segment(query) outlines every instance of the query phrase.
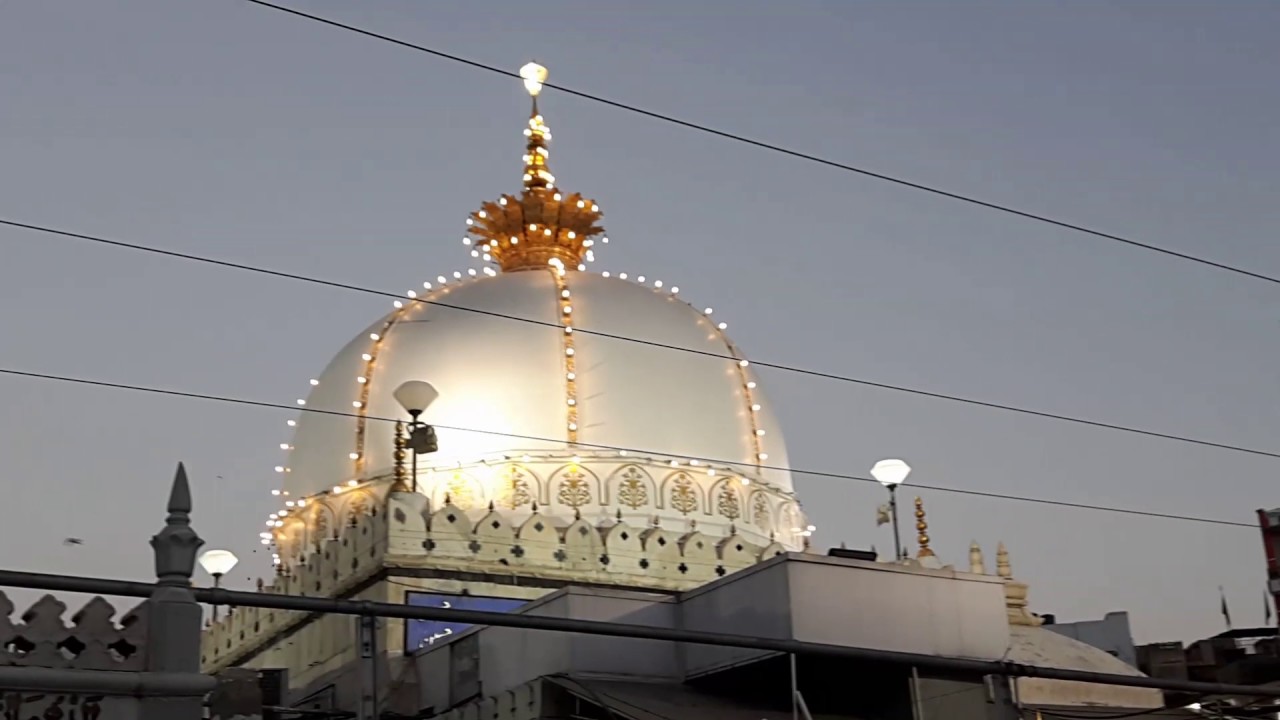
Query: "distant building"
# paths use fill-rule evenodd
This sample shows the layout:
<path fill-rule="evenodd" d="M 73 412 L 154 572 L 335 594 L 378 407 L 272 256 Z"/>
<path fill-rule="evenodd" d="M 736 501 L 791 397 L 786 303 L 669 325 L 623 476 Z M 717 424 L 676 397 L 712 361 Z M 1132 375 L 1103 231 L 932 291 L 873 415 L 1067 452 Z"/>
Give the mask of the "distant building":
<path fill-rule="evenodd" d="M 1090 620 L 1067 623 L 1057 623 L 1053 615 L 1041 616 L 1045 621 L 1045 629 L 1067 636 L 1106 652 L 1135 668 L 1139 666 L 1137 651 L 1133 642 L 1128 613 L 1120 611 L 1107 613 L 1102 620 Z"/>

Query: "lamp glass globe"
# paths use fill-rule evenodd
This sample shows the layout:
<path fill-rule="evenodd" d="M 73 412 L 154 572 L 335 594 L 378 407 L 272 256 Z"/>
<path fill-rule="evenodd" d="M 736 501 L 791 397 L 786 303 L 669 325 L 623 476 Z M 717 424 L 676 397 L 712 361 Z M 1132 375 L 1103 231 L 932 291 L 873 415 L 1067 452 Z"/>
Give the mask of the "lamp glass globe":
<path fill-rule="evenodd" d="M 220 577 L 231 571 L 238 563 L 238 557 L 229 550 L 215 549 L 204 552 L 199 558 L 199 564 L 211 576 Z"/>
<path fill-rule="evenodd" d="M 393 395 L 399 404 L 410 414 L 416 415 L 421 413 L 439 397 L 439 393 L 431 384 L 424 381 L 412 380 L 402 384 L 394 391 Z"/>
<path fill-rule="evenodd" d="M 872 467 L 870 471 L 873 478 L 886 487 L 891 488 L 903 483 L 911 472 L 911 468 L 905 461 L 898 459 L 886 459 L 878 462 Z"/>

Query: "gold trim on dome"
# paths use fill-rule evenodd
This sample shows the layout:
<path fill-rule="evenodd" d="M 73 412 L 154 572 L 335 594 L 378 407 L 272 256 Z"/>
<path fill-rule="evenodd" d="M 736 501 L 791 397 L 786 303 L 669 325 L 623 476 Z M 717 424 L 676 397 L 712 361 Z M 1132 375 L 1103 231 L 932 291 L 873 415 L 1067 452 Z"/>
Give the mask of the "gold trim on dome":
<path fill-rule="evenodd" d="M 562 271 L 579 268 L 587 257 L 595 241 L 604 231 L 598 224 L 602 214 L 597 203 L 576 193 L 563 193 L 556 189 L 554 177 L 548 168 L 550 132 L 537 108 L 537 95 L 546 76 L 545 68 L 531 65 L 540 79 L 531 85 L 526 76 L 526 86 L 533 98 L 532 110 L 525 133 L 528 139 L 524 157 L 523 190 L 519 196 L 505 194 L 496 201 L 486 202 L 468 218 L 469 244 L 504 271 L 516 271 L 554 266 Z"/>

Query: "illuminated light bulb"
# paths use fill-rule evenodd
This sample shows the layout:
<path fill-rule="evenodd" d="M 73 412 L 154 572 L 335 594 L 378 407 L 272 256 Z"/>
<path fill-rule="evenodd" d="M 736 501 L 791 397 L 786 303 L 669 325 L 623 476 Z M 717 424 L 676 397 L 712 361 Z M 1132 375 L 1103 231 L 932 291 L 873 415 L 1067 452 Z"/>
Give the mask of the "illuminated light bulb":
<path fill-rule="evenodd" d="M 575 239 L 576 237 L 576 232 L 572 231 L 568 231 L 567 234 L 567 238 L 570 239 Z M 584 246 L 586 246 L 586 242 L 584 242 Z"/>
<path fill-rule="evenodd" d="M 290 420 L 286 421 L 287 426 L 291 427 L 295 427 L 297 424 L 296 420 Z"/>
<path fill-rule="evenodd" d="M 499 203 L 504 206 L 508 204 L 507 201 L 506 197 L 502 197 L 499 199 Z M 480 214 L 482 218 L 484 215 L 483 210 Z"/>
<path fill-rule="evenodd" d="M 593 203 L 591 207 L 592 212 L 597 212 L 599 211 L 599 207 L 598 205 Z"/>
<path fill-rule="evenodd" d="M 562 200 L 562 198 L 561 194 L 557 192 L 553 196 L 554 201 L 558 201 Z M 543 148 L 539 148 L 540 151 Z"/>
<path fill-rule="evenodd" d="M 522 177 L 523 181 L 528 181 L 532 179 L 532 175 L 525 173 Z M 531 132 L 527 129 L 524 134 L 527 136 L 531 135 Z"/>
<path fill-rule="evenodd" d="M 519 238 L 514 236 L 510 238 L 510 242 L 514 245 L 519 243 Z"/>
<path fill-rule="evenodd" d="M 284 523 L 284 522 L 280 520 L 276 520 L 274 523 L 275 528 L 276 527 L 283 527 Z"/>
<path fill-rule="evenodd" d="M 620 273 L 619 272 L 618 277 L 623 280 L 626 280 L 628 277 L 627 273 Z"/>
<path fill-rule="evenodd" d="M 271 527 L 275 525 L 273 520 L 267 520 L 265 524 L 267 527 Z"/>
<path fill-rule="evenodd" d="M 564 298 L 569 298 L 571 294 L 569 289 L 564 289 L 561 293 L 561 297 Z"/>
<path fill-rule="evenodd" d="M 275 512 L 271 512 L 268 517 L 273 520 L 278 518 L 279 517 L 279 513 Z"/>
<path fill-rule="evenodd" d="M 532 459 L 530 455 L 526 454 L 522 455 L 522 461 L 524 462 L 528 462 Z"/>
<path fill-rule="evenodd" d="M 585 248 L 589 248 L 594 245 L 594 241 L 590 239 L 583 240 L 582 246 Z"/>
<path fill-rule="evenodd" d="M 300 507 L 305 507 L 306 503 L 307 503 L 306 499 L 301 499 L 297 501 L 297 506 Z"/>
<path fill-rule="evenodd" d="M 356 460 L 360 458 L 359 454 L 355 452 L 351 452 L 350 454 L 349 452 L 349 459 Z"/>
<path fill-rule="evenodd" d="M 700 465 L 700 461 L 696 459 L 689 460 L 689 464 L 693 466 L 697 466 Z"/>
<path fill-rule="evenodd" d="M 676 460 L 670 460 L 668 464 L 672 467 L 678 467 L 680 463 Z"/>
<path fill-rule="evenodd" d="M 605 278 L 609 278 L 612 274 L 608 271 L 604 271 L 600 274 Z"/>
<path fill-rule="evenodd" d="M 763 429 L 757 429 L 754 433 L 758 436 L 762 436 L 766 435 L 766 431 Z"/>
<path fill-rule="evenodd" d="M 654 287 L 657 288 L 662 288 L 664 283 L 660 280 L 656 280 L 655 282 L 654 280 Z"/>
<path fill-rule="evenodd" d="M 580 463 L 581 461 L 581 457 L 576 454 L 571 457 L 571 462 L 576 463 Z"/>
<path fill-rule="evenodd" d="M 470 226 L 474 224 L 474 222 L 471 218 L 467 218 L 466 220 L 466 224 Z M 464 242 L 466 241 L 464 238 Z"/>
<path fill-rule="evenodd" d="M 332 487 L 332 492 L 336 493 L 340 493 L 342 490 L 341 486 L 336 485 Z"/>
<path fill-rule="evenodd" d="M 576 379 L 576 374 L 573 372 L 568 372 L 566 375 L 566 379 L 570 381 L 572 381 Z"/>
<path fill-rule="evenodd" d="M 568 429 L 572 431 L 576 431 L 578 428 L 577 424 L 571 421 L 568 425 Z"/>
<path fill-rule="evenodd" d="M 278 511 L 278 516 L 282 518 L 288 515 L 288 510 L 286 509 L 282 509 Z"/>
<path fill-rule="evenodd" d="M 273 489 L 270 493 L 274 496 L 279 496 L 281 492 L 279 489 Z"/>
<path fill-rule="evenodd" d="M 473 277 L 477 275 L 477 271 L 473 268 L 469 269 L 468 270 L 468 275 Z"/>
<path fill-rule="evenodd" d="M 645 276 L 641 275 L 637 277 L 636 281 L 639 283 L 644 283 L 646 280 Z"/>
<path fill-rule="evenodd" d="M 492 257 L 490 253 L 485 253 L 482 258 L 483 261 L 488 262 L 492 261 Z M 476 254 L 473 250 L 473 256 Z"/>
<path fill-rule="evenodd" d="M 740 480 L 741 484 L 745 486 L 750 485 L 750 481 L 748 478 L 742 477 Z"/>
<path fill-rule="evenodd" d="M 431 283 L 429 282 L 424 282 L 423 284 L 423 288 L 429 290 L 433 287 Z"/>
<path fill-rule="evenodd" d="M 352 406 L 355 408 L 360 408 L 363 406 L 362 402 L 357 400 L 358 401 L 352 401 Z"/>
<path fill-rule="evenodd" d="M 609 238 L 606 236 L 601 238 L 601 242 L 606 244 L 609 243 Z"/>
<path fill-rule="evenodd" d="M 722 330 L 726 330 L 727 328 L 727 323 L 723 322 L 720 322 L 717 326 L 718 329 Z"/>
<path fill-rule="evenodd" d="M 269 538 L 262 538 L 260 541 L 262 545 L 269 545 L 271 541 L 270 540 Z"/>
<path fill-rule="evenodd" d="M 768 453 L 763 452 L 758 454 L 758 458 L 761 460 L 767 460 L 769 456 Z"/>
<path fill-rule="evenodd" d="M 564 329 L 565 334 L 572 334 L 573 330 L 573 328 L 567 325 Z"/>
<path fill-rule="evenodd" d="M 309 381 L 312 386 L 318 386 L 319 384 L 319 380 L 314 378 Z"/>
<path fill-rule="evenodd" d="M 355 487 L 359 482 L 355 479 L 351 479 L 347 481 L 348 486 Z"/>
<path fill-rule="evenodd" d="M 370 334 L 369 338 L 374 341 L 377 341 L 381 339 L 381 336 L 377 333 L 375 332 Z"/>
<path fill-rule="evenodd" d="M 453 277 L 456 279 L 461 279 L 461 272 L 457 271 L 453 271 Z"/>
<path fill-rule="evenodd" d="M 482 210 L 477 213 L 478 217 L 483 218 L 487 217 L 486 211 Z M 500 203 L 506 205 L 505 198 L 501 198 Z"/>
<path fill-rule="evenodd" d="M 580 208 L 584 208 L 585 206 L 585 202 L 581 200 L 580 199 L 577 203 L 577 207 Z"/>
<path fill-rule="evenodd" d="M 373 360 L 373 358 L 372 354 L 368 353 L 363 353 L 361 357 L 364 361 L 368 362 Z"/>
<path fill-rule="evenodd" d="M 566 348 L 564 353 L 568 356 L 570 356 L 574 355 L 574 349 L 572 348 Z"/>
<path fill-rule="evenodd" d="M 618 452 L 619 456 L 626 456 L 628 455 L 628 451 L 626 450 L 619 450 Z"/>
<path fill-rule="evenodd" d="M 707 315 L 711 315 L 713 312 L 713 308 L 709 307 L 708 307 L 704 309 L 704 314 Z"/>
<path fill-rule="evenodd" d="M 283 450 L 289 450 L 290 448 L 289 444 L 285 443 L 281 443 L 279 447 Z"/>
<path fill-rule="evenodd" d="M 707 476 L 714 476 L 716 475 L 716 471 L 712 468 L 708 467 L 706 471 Z"/>
<path fill-rule="evenodd" d="M 593 250 L 588 250 L 585 255 L 586 260 L 589 262 L 594 262 L 595 258 Z"/>
<path fill-rule="evenodd" d="M 413 299 L 418 297 L 417 292 L 413 290 L 409 290 L 408 292 L 407 290 L 407 297 Z"/>
<path fill-rule="evenodd" d="M 532 231 L 536 231 L 538 228 L 537 224 L 530 224 L 529 226 L 529 230 Z"/>
<path fill-rule="evenodd" d="M 550 229 L 549 228 L 545 228 L 543 232 L 545 237 L 546 236 L 550 236 L 552 233 Z"/>
<path fill-rule="evenodd" d="M 398 309 L 400 309 L 404 307 L 404 306 L 403 302 L 397 300 L 393 302 L 393 306 Z"/>
<path fill-rule="evenodd" d="M 744 368 L 748 367 L 749 363 L 749 361 L 745 359 L 741 359 L 738 363 L 740 367 Z"/>
<path fill-rule="evenodd" d="M 300 406 L 305 406 L 306 404 L 306 400 L 301 398 L 296 401 L 296 403 Z"/>
<path fill-rule="evenodd" d="M 586 266 L 584 263 L 580 263 L 577 267 L 577 270 L 581 272 L 586 270 Z"/>
<path fill-rule="evenodd" d="M 566 403 L 570 406 L 575 406 L 577 401 L 573 398 L 568 398 Z"/>
<path fill-rule="evenodd" d="M 295 501 L 290 500 L 285 502 L 286 507 L 291 508 L 295 506 L 296 505 Z"/>
<path fill-rule="evenodd" d="M 747 389 L 752 389 L 756 388 L 757 384 L 755 381 L 749 381 L 746 385 Z"/>
<path fill-rule="evenodd" d="M 670 293 L 673 294 L 678 294 L 679 290 L 678 286 L 672 286 L 670 289 Z"/>
<path fill-rule="evenodd" d="M 754 412 L 758 412 L 761 408 L 762 407 L 758 404 L 752 404 L 750 409 Z"/>
<path fill-rule="evenodd" d="M 437 282 L 443 284 L 447 283 L 447 279 L 445 276 L 441 275 L 437 277 Z"/>
<path fill-rule="evenodd" d="M 262 532 L 264 533 L 260 533 L 259 537 L 264 538 L 270 538 L 272 533 L 268 532 Z"/>
<path fill-rule="evenodd" d="M 492 276 L 496 276 L 496 272 L 492 268 L 486 267 L 484 270 L 485 274 L 492 277 Z"/>
<path fill-rule="evenodd" d="M 565 314 L 571 314 L 572 312 L 572 307 L 570 306 L 565 306 L 561 311 Z"/>

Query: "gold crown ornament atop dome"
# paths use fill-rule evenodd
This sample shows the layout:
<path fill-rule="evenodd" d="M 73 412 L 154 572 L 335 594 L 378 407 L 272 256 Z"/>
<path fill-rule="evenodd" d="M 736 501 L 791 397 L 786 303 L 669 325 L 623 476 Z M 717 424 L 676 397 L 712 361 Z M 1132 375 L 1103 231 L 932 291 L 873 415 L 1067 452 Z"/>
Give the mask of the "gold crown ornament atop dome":
<path fill-rule="evenodd" d="M 563 192 L 555 187 L 555 178 L 548 169 L 550 131 L 538 110 L 537 100 L 547 76 L 547 69 L 532 62 L 521 68 L 520 74 L 533 101 L 531 114 L 524 134 L 528 138 L 524 158 L 523 189 L 519 196 L 504 194 L 495 201 L 486 202 L 468 218 L 468 241 L 484 259 L 496 263 L 504 272 L 554 267 L 560 270 L 575 269 L 591 258 L 593 245 L 604 232 L 598 223 L 602 215 L 597 203 L 576 193 Z"/>

